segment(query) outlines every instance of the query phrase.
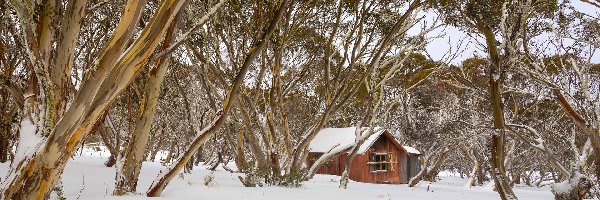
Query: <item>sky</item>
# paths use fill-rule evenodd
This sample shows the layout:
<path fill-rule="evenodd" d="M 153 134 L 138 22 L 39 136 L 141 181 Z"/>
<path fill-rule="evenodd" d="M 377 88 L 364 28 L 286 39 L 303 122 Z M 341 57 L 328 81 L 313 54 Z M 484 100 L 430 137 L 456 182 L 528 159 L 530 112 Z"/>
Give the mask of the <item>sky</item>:
<path fill-rule="evenodd" d="M 487 56 L 481 45 L 478 45 L 482 42 L 482 38 L 474 35 L 473 36 L 469 36 L 464 32 L 452 26 L 448 26 L 444 27 L 440 27 L 428 35 L 431 36 L 436 36 L 444 33 L 442 37 L 434 39 L 426 46 L 426 50 L 434 60 L 438 60 L 447 61 L 453 64 L 460 64 L 464 59 L 475 56 L 485 57 Z M 600 18 L 600 9 L 589 4 L 577 0 L 573 0 L 571 3 L 575 9 L 590 16 Z M 592 57 L 592 63 L 600 63 L 600 52 L 596 52 Z M 449 49 L 452 53 L 459 52 L 456 57 L 450 59 L 446 55 Z M 426 21 L 432 22 L 436 15 L 427 13 Z M 538 39 L 544 39 L 546 38 L 540 37 Z M 460 49 L 456 48 L 460 46 Z"/>

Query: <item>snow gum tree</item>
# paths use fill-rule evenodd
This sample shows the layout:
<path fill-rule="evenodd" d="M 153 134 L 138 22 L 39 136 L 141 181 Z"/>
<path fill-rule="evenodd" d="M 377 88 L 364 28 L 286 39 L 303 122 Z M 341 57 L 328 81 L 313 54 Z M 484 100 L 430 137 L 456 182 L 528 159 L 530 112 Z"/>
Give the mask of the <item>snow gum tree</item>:
<path fill-rule="evenodd" d="M 459 174 L 469 188 L 491 183 L 502 199 L 517 199 L 511 187 L 520 184 L 542 187 L 550 184 L 556 199 L 583 199 L 598 194 L 600 171 L 599 101 L 600 65 L 593 63 L 598 54 L 598 17 L 578 12 L 569 1 L 545 0 L 451 0 L 297 1 L 157 0 L 147 1 L 65 0 L 61 1 L 41 0 L 32 1 L 0 0 L 0 163 L 10 162 L 7 177 L 0 180 L 0 199 L 46 199 L 53 189 L 61 190 L 60 178 L 68 161 L 76 152 L 90 147 L 107 148 L 110 156 L 105 165 L 116 169 L 114 195 L 127 195 L 136 192 L 143 161 L 159 162 L 165 166 L 147 192 L 147 196 L 159 196 L 176 176 L 184 177 L 198 165 L 240 173 L 238 178 L 245 187 L 268 185 L 295 187 L 312 178 L 332 158 L 344 154 L 349 156 L 339 182 L 339 188 L 351 187 L 350 170 L 359 147 L 382 126 L 404 144 L 420 150 L 420 171 L 408 181 L 408 186 L 421 187 L 419 180 L 436 182 L 446 169 Z M 355 141 L 342 147 L 336 145 L 318 159 L 307 161 L 311 144 L 322 128 L 358 126 Z M 444 36 L 447 27 L 468 33 L 441 56 L 430 54 L 431 44 Z M 458 61 L 461 49 L 474 50 L 473 57 Z M 581 1 L 588 6 L 599 6 L 592 1 Z M 208 176 L 207 184 L 216 177 Z"/>
<path fill-rule="evenodd" d="M 17 157 L 11 165 L 8 179 L 2 181 L 2 199 L 42 199 L 47 196 L 60 177 L 67 162 L 81 142 L 113 100 L 118 96 L 147 62 L 185 1 L 162 1 L 155 13 L 137 38 L 132 39 L 146 1 L 128 1 L 116 29 L 94 59 L 95 71 L 86 80 L 81 83 L 72 101 L 67 102 L 68 87 L 79 35 L 85 14 L 87 1 L 28 1 L 24 2 L 10 1 L 10 5 L 16 13 L 20 29 L 21 39 L 28 59 L 26 61 L 31 68 L 36 80 L 34 84 L 36 92 L 27 96 L 24 107 L 24 116 L 21 125 L 21 135 L 18 146 Z"/>
<path fill-rule="evenodd" d="M 488 67 L 487 71 L 489 83 L 488 88 L 490 110 L 495 131 L 491 134 L 490 149 L 491 175 L 494 180 L 496 189 L 502 199 L 517 199 L 510 184 L 505 167 L 506 149 L 505 145 L 506 137 L 506 119 L 502 93 L 507 71 L 515 65 L 523 45 L 523 40 L 531 18 L 537 15 L 541 16 L 554 10 L 556 2 L 550 1 L 539 2 L 530 0 L 526 1 L 439 1 L 432 6 L 440 8 L 449 23 L 456 24 L 482 36 L 485 40 L 483 45 L 488 54 Z"/>

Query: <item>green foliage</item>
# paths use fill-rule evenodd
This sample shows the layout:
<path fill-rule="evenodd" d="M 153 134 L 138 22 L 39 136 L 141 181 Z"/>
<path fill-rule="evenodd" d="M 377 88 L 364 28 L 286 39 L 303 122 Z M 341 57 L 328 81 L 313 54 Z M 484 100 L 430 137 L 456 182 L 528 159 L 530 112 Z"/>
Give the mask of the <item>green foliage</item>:
<path fill-rule="evenodd" d="M 549 57 L 543 59 L 544 66 L 546 67 L 546 72 L 549 74 L 556 74 L 560 72 L 561 71 L 568 70 L 572 68 L 572 63 L 571 65 L 570 59 L 572 59 L 579 60 L 578 56 L 571 54 L 566 54 L 562 55 L 556 55 Z"/>
<path fill-rule="evenodd" d="M 270 173 L 268 169 L 261 169 L 258 165 L 257 166 L 255 161 L 251 161 L 246 164 L 242 170 L 242 171 L 245 175 L 245 177 L 242 181 L 245 187 L 262 187 L 268 178 Z"/>
<path fill-rule="evenodd" d="M 306 176 L 307 176 L 308 172 L 305 168 L 303 168 L 298 171 L 294 171 L 292 172 L 286 176 L 281 177 L 280 181 L 279 179 L 279 184 L 280 186 L 293 187 L 297 187 L 301 186 L 302 183 Z"/>
<path fill-rule="evenodd" d="M 434 70 L 437 67 L 441 64 L 429 59 L 429 58 L 424 55 L 419 53 L 411 53 L 408 57 L 404 62 L 401 71 L 403 72 L 397 73 L 394 77 L 390 82 L 391 85 L 396 85 L 405 89 L 411 88 L 418 84 L 427 78 Z M 391 66 L 384 66 L 380 72 L 380 76 L 382 76 L 389 71 Z"/>
<path fill-rule="evenodd" d="M 498 0 L 441 0 L 437 1 L 429 1 L 427 7 L 435 9 L 442 13 L 444 18 L 445 23 L 461 28 L 472 31 L 476 29 L 471 22 L 479 23 L 481 25 L 485 25 L 493 30 L 497 30 L 502 16 L 502 7 L 506 2 L 509 10 L 517 10 L 519 7 L 518 1 Z M 558 10 L 558 0 L 533 0 L 532 4 L 533 6 L 534 12 L 533 16 L 552 17 Z M 509 17 L 513 17 L 511 12 Z"/>
<path fill-rule="evenodd" d="M 275 176 L 272 172 L 268 167 L 264 167 L 257 165 L 255 161 L 249 161 L 242 170 L 245 176 L 242 181 L 245 187 L 262 187 L 266 185 L 275 185 L 289 187 L 299 187 L 302 183 L 308 173 L 306 169 L 302 169 L 296 172 L 292 172 L 284 176 Z"/>

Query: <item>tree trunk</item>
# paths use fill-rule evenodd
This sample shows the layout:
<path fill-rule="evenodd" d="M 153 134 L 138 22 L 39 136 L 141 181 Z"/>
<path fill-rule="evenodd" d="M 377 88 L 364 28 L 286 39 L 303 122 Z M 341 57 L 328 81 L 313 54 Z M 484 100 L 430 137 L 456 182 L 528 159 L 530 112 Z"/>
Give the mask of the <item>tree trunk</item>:
<path fill-rule="evenodd" d="M 422 177 L 424 181 L 426 181 L 435 182 L 441 166 L 447 157 L 448 154 L 450 150 L 451 149 L 447 147 L 442 151 L 440 153 L 435 160 L 429 170 L 426 170 Z"/>
<path fill-rule="evenodd" d="M 512 176 L 511 186 L 514 186 L 516 184 L 520 184 L 521 182 L 521 173 L 522 172 L 514 170 L 516 171 L 513 171 Z"/>
<path fill-rule="evenodd" d="M 239 131 L 236 138 L 237 139 L 236 152 L 236 157 L 234 161 L 238 170 L 239 171 L 240 171 L 245 168 L 246 162 L 246 160 L 244 152 L 244 133 L 243 129 Z"/>
<path fill-rule="evenodd" d="M 154 118 L 162 84 L 166 75 L 167 70 L 170 63 L 170 56 L 164 56 L 158 60 L 155 67 L 150 70 L 148 81 L 144 90 L 144 99 L 141 114 L 135 123 L 135 129 L 131 135 L 130 142 L 125 151 L 124 161 L 123 159 L 122 169 L 117 169 L 117 176 L 115 188 L 113 194 L 119 196 L 123 195 L 129 192 L 133 193 L 136 191 L 138 179 L 142 164 L 145 158 L 151 126 Z M 161 48 L 163 52 L 174 42 L 177 24 L 177 19 L 181 14 L 177 15 L 168 29 Z"/>
<path fill-rule="evenodd" d="M 161 131 L 160 136 L 159 135 L 158 141 L 154 142 L 156 143 L 156 146 L 152 148 L 152 152 L 150 154 L 150 159 L 153 163 L 155 161 L 156 157 L 156 156 L 160 150 L 164 141 L 165 134 L 164 127 L 160 129 L 162 130 Z"/>
<path fill-rule="evenodd" d="M 428 162 L 429 162 L 429 158 L 427 158 L 421 163 L 423 163 L 421 168 L 419 172 L 413 177 L 408 181 L 408 187 L 413 187 L 417 185 L 419 181 L 421 181 L 424 174 L 427 170 Z"/>
<path fill-rule="evenodd" d="M 186 150 L 183 155 L 179 157 L 173 167 L 167 172 L 158 177 L 153 183 L 147 193 L 147 196 L 152 197 L 159 196 L 164 189 L 168 184 L 191 158 L 201 145 L 207 141 L 218 129 L 224 122 L 233 103 L 237 98 L 239 90 L 248 71 L 252 63 L 261 51 L 266 45 L 270 37 L 276 28 L 286 9 L 289 0 L 285 0 L 281 5 L 265 32 L 258 42 L 251 48 L 232 85 L 223 103 L 223 109 L 207 127 L 200 131 L 194 139 L 192 143 Z"/>
<path fill-rule="evenodd" d="M 100 127 L 98 131 L 99 136 L 100 134 L 101 139 L 105 146 L 109 151 L 110 155 L 108 160 L 104 163 L 106 167 L 112 167 L 116 163 L 116 159 L 118 152 L 112 144 L 109 138 L 106 134 L 107 134 L 105 129 L 104 127 Z"/>
<path fill-rule="evenodd" d="M 4 163 L 9 160 L 8 159 L 9 151 L 11 151 L 9 144 L 10 137 L 11 133 L 12 115 L 11 115 L 6 112 L 5 111 L 5 106 L 6 108 L 8 103 L 5 104 L 3 101 L 0 100 L 1 105 L 0 106 L 0 111 L 2 115 L 0 118 L 0 163 Z"/>
<path fill-rule="evenodd" d="M 491 165 L 491 175 L 494 180 L 496 189 L 500 195 L 503 200 L 512 199 L 516 199 L 516 196 L 515 196 L 509 181 L 510 181 L 506 173 L 504 166 L 504 137 L 504 131 L 505 130 L 501 129 L 492 130 L 498 134 L 492 134 L 492 143 L 490 147 L 492 153 L 490 167 Z"/>
<path fill-rule="evenodd" d="M 476 181 L 478 177 L 478 173 L 481 169 L 481 164 L 479 161 L 466 145 L 465 143 L 460 143 L 460 147 L 463 152 L 473 163 L 473 166 L 471 171 L 468 175 L 468 179 L 466 185 L 467 186 L 469 187 L 476 186 Z"/>
<path fill-rule="evenodd" d="M 198 166 L 199 164 L 202 160 L 202 152 L 203 150 L 201 146 L 197 151 L 195 155 L 195 160 L 194 165 Z"/>
<path fill-rule="evenodd" d="M 369 106 L 367 111 L 363 117 L 363 118 L 355 128 L 355 142 L 352 147 L 351 151 L 346 161 L 344 170 L 341 177 L 339 187 L 340 188 L 346 189 L 349 181 L 350 170 L 352 165 L 353 160 L 361 146 L 365 141 L 368 137 L 374 133 L 373 127 L 369 127 L 366 133 L 365 132 L 363 136 L 362 125 L 366 123 L 371 120 L 373 113 L 373 108 Z"/>
<path fill-rule="evenodd" d="M 510 186 L 509 180 L 506 174 L 504 162 L 505 156 L 505 122 L 501 92 L 504 76 L 504 70 L 500 60 L 500 56 L 496 44 L 496 40 L 493 31 L 486 25 L 478 24 L 478 29 L 484 36 L 486 40 L 486 46 L 491 62 L 489 69 L 489 97 L 493 120 L 494 130 L 492 130 L 490 148 L 491 155 L 490 159 L 491 175 L 494 180 L 496 188 L 502 200 L 517 199 L 517 198 Z"/>
<path fill-rule="evenodd" d="M 170 164 L 176 147 L 176 143 L 175 141 L 171 141 L 168 153 L 165 159 L 164 157 L 164 160 L 162 160 L 163 165 L 168 165 L 169 162 Z"/>
<path fill-rule="evenodd" d="M 575 170 L 568 179 L 561 182 L 555 183 L 551 185 L 552 192 L 555 196 L 555 200 L 581 200 L 588 194 L 590 190 L 593 186 L 592 181 L 586 176 L 580 174 L 578 170 Z"/>
<path fill-rule="evenodd" d="M 600 121 L 595 122 L 596 126 L 595 128 L 591 125 L 595 123 L 587 122 L 571 105 L 562 94 L 559 89 L 554 89 L 553 92 L 558 102 L 566 113 L 570 116 L 573 121 L 586 132 L 590 140 L 591 140 L 593 152 L 596 154 L 595 159 L 595 168 L 596 182 L 600 182 L 600 125 Z M 595 115 L 598 115 L 597 111 Z"/>
<path fill-rule="evenodd" d="M 466 185 L 466 186 L 470 187 L 475 186 L 478 184 L 476 183 L 477 177 L 477 172 L 480 170 L 481 166 L 479 162 L 475 161 L 473 165 L 473 167 L 468 177 L 468 179 Z"/>
<path fill-rule="evenodd" d="M 150 25 L 145 27 L 140 35 L 125 52 L 121 53 L 130 37 L 132 32 L 137 26 L 137 18 L 134 13 L 138 13 L 146 6 L 136 1 L 129 1 L 119 24 L 113 33 L 113 37 L 99 53 L 98 67 L 94 73 L 80 88 L 79 92 L 65 114 L 56 125 L 48 126 L 44 122 L 34 125 L 50 133 L 46 142 L 34 155 L 29 155 L 16 166 L 9 175 L 11 177 L 2 184 L 4 199 L 42 199 L 46 198 L 62 173 L 67 162 L 84 138 L 92 129 L 95 123 L 107 109 L 112 102 L 126 87 L 145 63 L 166 31 L 165 25 L 169 24 L 182 6 L 184 1 L 177 2 L 173 1 L 163 1 L 151 20 Z M 43 108 L 52 104 L 39 104 Z M 32 119 L 24 119 L 29 121 L 33 123 Z M 19 13 L 19 17 L 25 16 Z M 133 24 L 131 20 L 136 20 Z M 46 94 L 51 96 L 51 92 Z"/>
<path fill-rule="evenodd" d="M 324 154 L 319 157 L 310 167 L 308 172 L 304 180 L 309 180 L 313 178 L 319 168 L 333 157 L 337 156 L 345 152 L 347 148 L 342 147 L 337 150 L 338 151 L 333 151 L 333 149 L 334 149 L 340 145 L 339 143 L 330 148 L 330 150 Z"/>

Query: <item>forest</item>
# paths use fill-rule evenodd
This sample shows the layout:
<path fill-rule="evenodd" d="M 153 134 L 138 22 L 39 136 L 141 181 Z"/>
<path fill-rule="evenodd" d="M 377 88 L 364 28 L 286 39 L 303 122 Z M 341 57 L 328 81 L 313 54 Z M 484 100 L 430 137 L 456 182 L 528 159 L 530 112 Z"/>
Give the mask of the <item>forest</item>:
<path fill-rule="evenodd" d="M 273 187 L 298 188 L 318 176 L 316 168 L 327 165 L 329 158 L 343 154 L 348 157 L 342 175 L 330 184 L 343 191 L 352 190 L 354 182 L 349 179 L 352 161 L 368 138 L 377 132 L 373 127 L 383 127 L 400 143 L 419 150 L 417 174 L 400 187 L 430 187 L 422 184 L 439 181 L 446 172 L 458 173 L 465 187 L 483 188 L 490 184 L 496 199 L 520 199 L 515 187 L 547 188 L 553 198 L 560 200 L 600 199 L 600 1 L 594 0 L 158 0 L 0 0 L 0 172 L 0 199 L 64 199 L 63 175 L 68 174 L 70 164 L 88 147 L 107 149 L 102 168 L 109 169 L 112 181 L 108 194 L 113 197 L 133 195 L 159 198 L 171 183 L 197 170 L 231 172 L 238 187 L 250 188 Z M 356 127 L 356 138 L 344 148 L 331 148 L 308 166 L 311 143 L 323 128 Z M 160 163 L 161 169 L 148 180 L 139 176 L 148 163 Z M 208 174 L 203 182 L 207 185 L 216 178 Z M 94 181 L 86 180 L 87 187 L 94 187 Z M 90 176 L 91 170 L 77 176 Z"/>

